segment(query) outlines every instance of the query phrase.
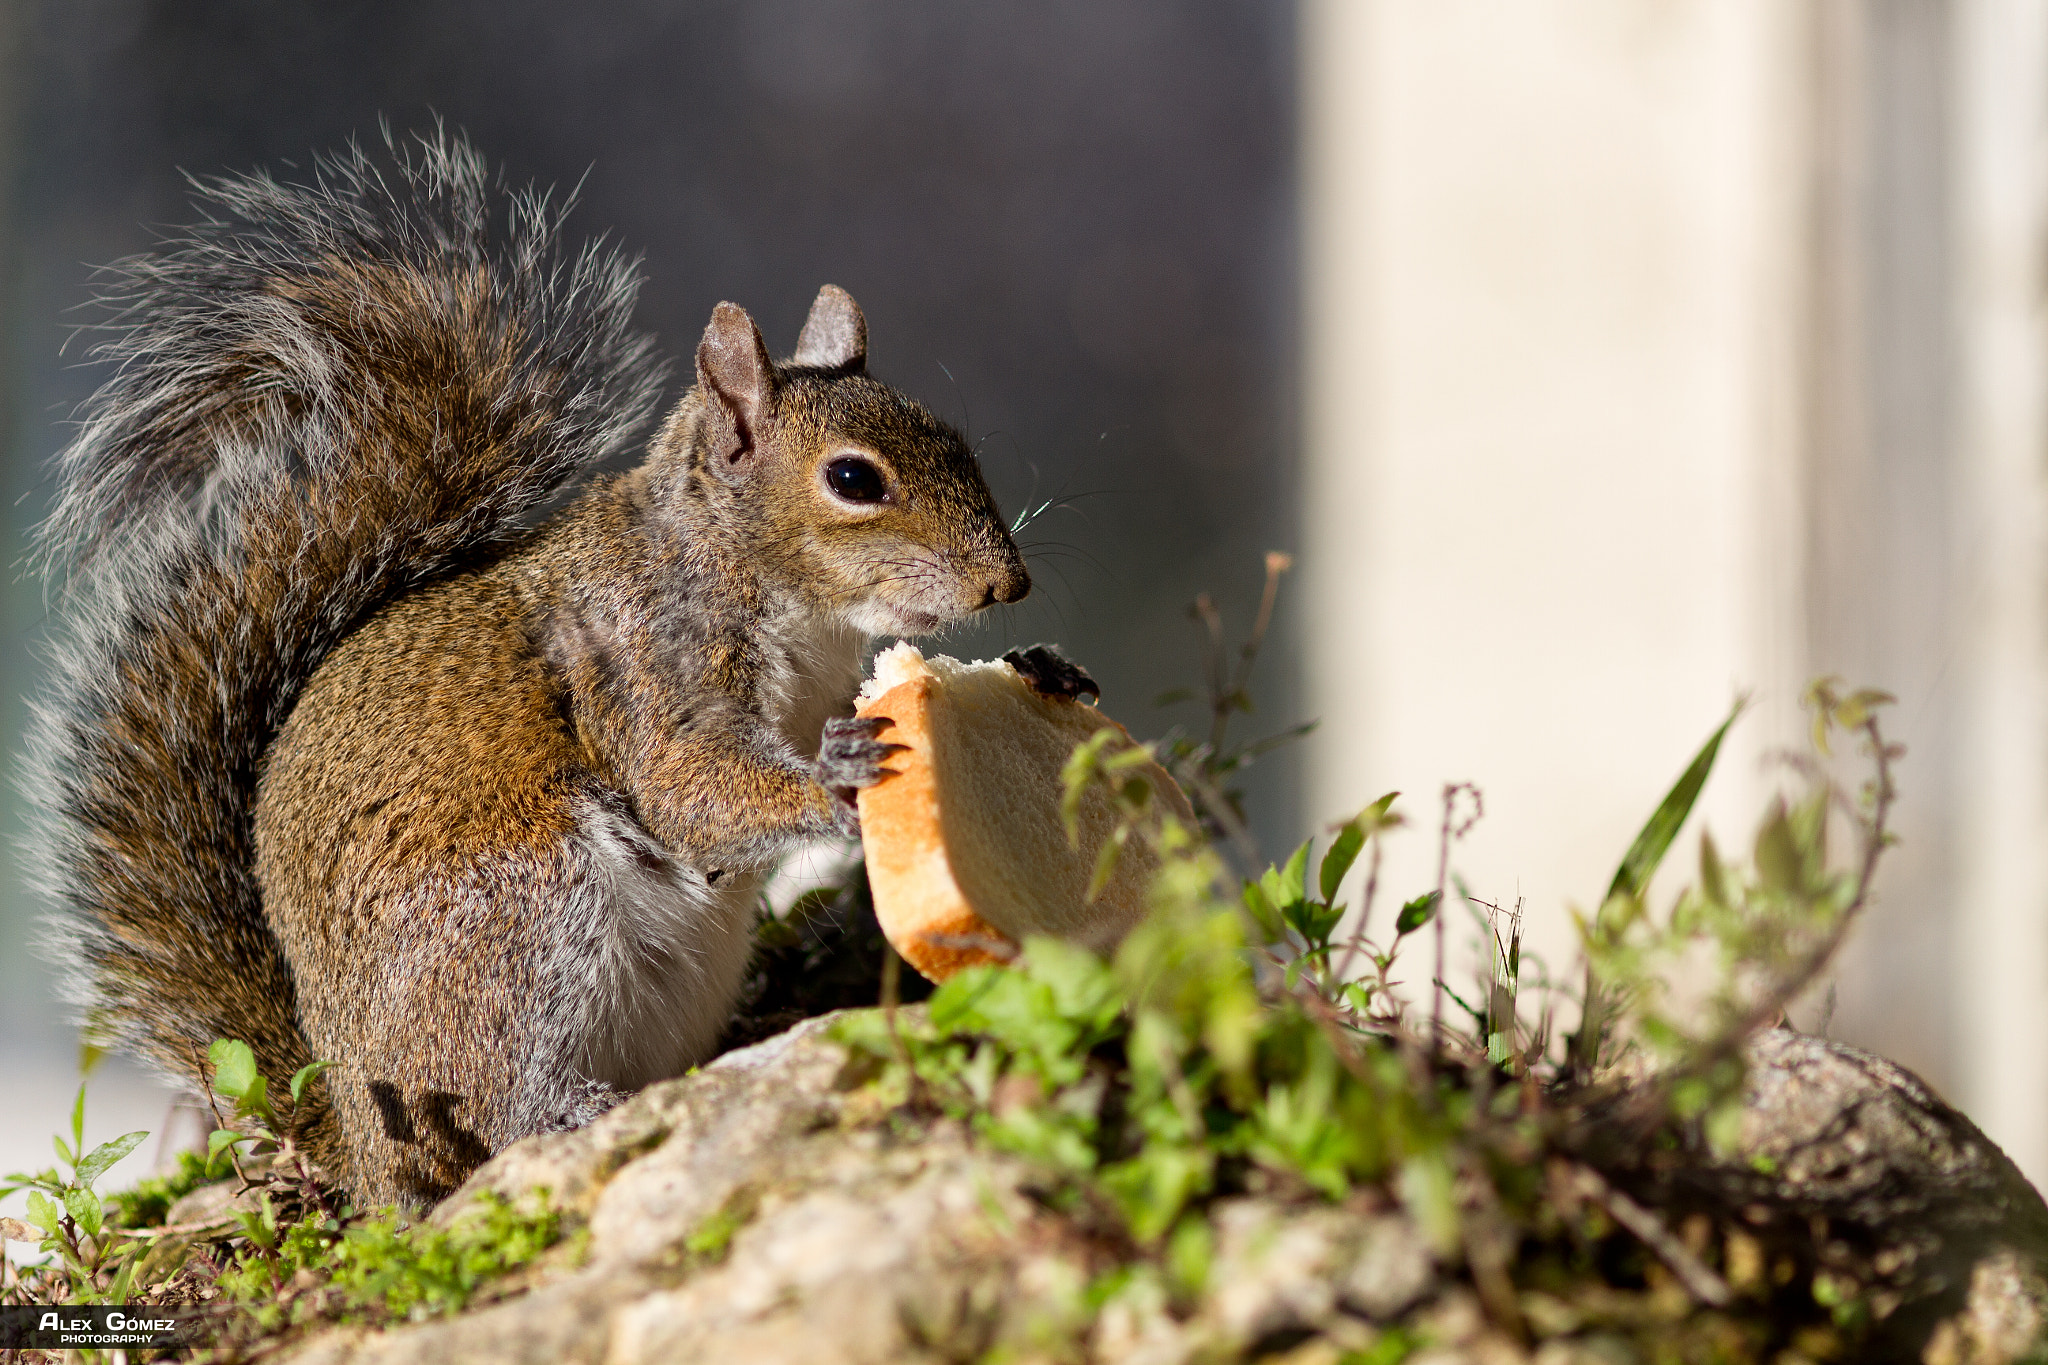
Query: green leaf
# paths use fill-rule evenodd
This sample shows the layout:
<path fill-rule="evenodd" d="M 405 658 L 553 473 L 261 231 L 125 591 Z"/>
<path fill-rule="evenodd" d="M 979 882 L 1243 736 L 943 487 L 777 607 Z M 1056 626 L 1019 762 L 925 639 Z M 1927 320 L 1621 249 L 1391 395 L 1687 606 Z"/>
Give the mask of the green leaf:
<path fill-rule="evenodd" d="M 291 1079 L 289 1088 L 292 1100 L 295 1105 L 302 1101 L 304 1092 L 311 1082 L 327 1069 L 335 1064 L 331 1061 L 315 1061 L 299 1069 Z"/>
<path fill-rule="evenodd" d="M 1287 907 L 1292 904 L 1292 899 L 1285 895 L 1279 869 L 1270 866 L 1259 878 L 1257 885 L 1267 904 L 1273 906 L 1277 913 L 1284 913 Z"/>
<path fill-rule="evenodd" d="M 72 1140 L 70 1146 L 73 1155 L 66 1158 L 67 1161 L 74 1160 L 76 1154 L 84 1150 L 83 1140 L 86 1088 L 83 1082 L 78 1091 L 74 1104 L 71 1117 Z"/>
<path fill-rule="evenodd" d="M 1214 1153 L 1203 1147 L 1153 1141 L 1142 1146 L 1133 1157 L 1102 1169 L 1100 1179 L 1104 1188 L 1119 1205 L 1134 1237 L 1143 1244 L 1153 1244 L 1172 1228 L 1190 1199 L 1208 1190 L 1213 1178 Z"/>
<path fill-rule="evenodd" d="M 1344 1365 L 1400 1365 L 1421 1350 L 1424 1339 L 1415 1335 L 1408 1327 L 1393 1325 L 1384 1329 L 1373 1339 L 1372 1344 L 1362 1350 L 1347 1352 L 1341 1359 Z"/>
<path fill-rule="evenodd" d="M 119 1270 L 108 1293 L 107 1302 L 111 1304 L 123 1304 L 127 1302 L 134 1273 L 147 1247 L 141 1243 L 134 1243 L 123 1256 Z"/>
<path fill-rule="evenodd" d="M 1446 982 L 1438 982 L 1440 987 L 1474 1022 L 1477 1027 L 1483 1031 L 1487 1028 L 1488 1018 L 1485 1011 L 1467 1001 L 1453 988 Z"/>
<path fill-rule="evenodd" d="M 1086 793 L 1106 766 L 1104 751 L 1122 732 L 1115 727 L 1106 727 L 1096 731 L 1090 738 L 1077 745 L 1063 767 L 1061 814 L 1070 845 L 1078 845 L 1080 808 Z"/>
<path fill-rule="evenodd" d="M 1293 726 L 1244 746 L 1229 766 L 1232 771 L 1286 744 L 1301 738 L 1314 731 L 1319 722 L 1309 721 Z"/>
<path fill-rule="evenodd" d="M 1725 908 L 1730 905 L 1729 895 L 1722 863 L 1710 834 L 1703 831 L 1701 836 L 1700 859 L 1701 891 L 1708 901 L 1716 907 Z"/>
<path fill-rule="evenodd" d="M 75 1188 L 65 1192 L 63 1199 L 64 1206 L 76 1225 L 88 1236 L 97 1236 L 103 1224 L 103 1210 L 98 1198 L 87 1189 Z"/>
<path fill-rule="evenodd" d="M 31 1191 L 27 1198 L 28 1221 L 43 1231 L 47 1236 L 54 1237 L 59 1235 L 64 1215 L 62 1208 L 41 1191 Z"/>
<path fill-rule="evenodd" d="M 1114 874 L 1129 833 L 1129 826 L 1120 824 L 1098 851 L 1094 870 L 1084 896 L 1084 902 L 1093 903 L 1106 887 Z"/>
<path fill-rule="evenodd" d="M 1753 855 L 1759 876 L 1766 890 L 1787 894 L 1796 894 L 1803 885 L 1803 861 L 1789 815 L 1783 801 L 1774 801 L 1759 829 Z"/>
<path fill-rule="evenodd" d="M 1316 902 L 1300 901 L 1283 911 L 1289 925 L 1302 936 L 1311 952 L 1327 947 L 1330 933 L 1335 929 L 1343 914 L 1343 906 L 1327 906 Z"/>
<path fill-rule="evenodd" d="M 1213 1236 L 1208 1218 L 1197 1214 L 1182 1219 L 1175 1227 L 1168 1241 L 1165 1259 L 1169 1277 L 1180 1292 L 1192 1298 L 1200 1295 L 1208 1286 L 1213 1258 Z"/>
<path fill-rule="evenodd" d="M 208 1056 L 215 1068 L 213 1083 L 215 1090 L 225 1096 L 237 1099 L 243 1099 L 259 1079 L 252 1049 L 243 1041 L 220 1038 L 211 1045 Z"/>
<path fill-rule="evenodd" d="M 67 1165 L 73 1164 L 77 1158 L 77 1152 L 58 1134 L 52 1134 L 52 1144 L 61 1161 Z"/>
<path fill-rule="evenodd" d="M 1344 905 L 1318 905 L 1310 904 L 1305 920 L 1304 933 L 1312 942 L 1324 946 L 1341 921 L 1345 911 Z"/>
<path fill-rule="evenodd" d="M 1285 927 L 1279 910 L 1272 905 L 1257 882 L 1247 881 L 1243 883 L 1243 900 L 1248 913 L 1259 930 L 1265 943 L 1271 944 L 1279 941 L 1284 935 Z"/>
<path fill-rule="evenodd" d="M 1403 823 L 1402 817 L 1391 812 L 1393 804 L 1400 794 L 1399 791 L 1392 791 L 1385 794 L 1366 808 L 1356 820 L 1369 834 L 1397 827 Z"/>
<path fill-rule="evenodd" d="M 1808 686 L 1802 698 L 1802 704 L 1812 712 L 1812 739 L 1816 751 L 1826 757 L 1829 753 L 1828 733 L 1839 699 L 1836 689 L 1842 680 L 1837 676 L 1830 675 L 1813 680 Z"/>
<path fill-rule="evenodd" d="M 1788 815 L 1796 846 L 1801 852 L 1802 866 L 1808 871 L 1803 883 L 1811 884 L 1825 868 L 1827 860 L 1827 819 L 1829 808 L 1826 791 L 1820 791 L 1790 808 Z"/>
<path fill-rule="evenodd" d="M 1337 835 L 1331 847 L 1321 861 L 1318 880 L 1322 899 L 1326 903 L 1333 900 L 1343 880 L 1355 861 L 1364 844 L 1366 833 L 1363 823 L 1365 817 L 1361 816 L 1344 825 Z"/>
<path fill-rule="evenodd" d="M 1035 935 L 1027 939 L 1023 949 L 1023 962 L 1030 975 L 1050 989 L 1053 1007 L 1059 1018 L 1081 1024 L 1090 1031 L 1104 1029 L 1119 1015 L 1124 1005 L 1121 988 L 1112 966 L 1088 948 L 1048 936 Z"/>
<path fill-rule="evenodd" d="M 266 1251 L 276 1246 L 277 1221 L 275 1211 L 267 1192 L 259 1196 L 259 1207 L 254 1210 L 232 1209 L 231 1214 L 249 1240 Z"/>
<path fill-rule="evenodd" d="M 1151 746 L 1140 744 L 1132 744 L 1120 750 L 1103 760 L 1102 766 L 1105 771 L 1111 773 L 1142 767 L 1155 761 Z M 1100 734 L 1114 734 L 1109 730 L 1102 730 Z"/>
<path fill-rule="evenodd" d="M 1742 1096 L 1739 1091 L 1716 1103 L 1707 1111 L 1703 1127 L 1710 1149 L 1719 1157 L 1725 1160 L 1734 1156 L 1739 1150 L 1745 1112 Z"/>
<path fill-rule="evenodd" d="M 1395 1182 L 1398 1196 L 1406 1210 L 1444 1260 L 1455 1254 L 1461 1244 L 1460 1216 L 1455 1195 L 1453 1174 L 1441 1151 L 1425 1151 L 1404 1161 Z"/>
<path fill-rule="evenodd" d="M 148 1136 L 148 1131 L 139 1130 L 118 1137 L 98 1147 L 76 1165 L 76 1179 L 82 1185 L 89 1187 L 110 1168 L 128 1155 Z"/>
<path fill-rule="evenodd" d="M 972 1027 L 983 998 L 1000 988 L 1008 973 L 1001 968 L 983 965 L 967 968 L 950 977 L 933 995 L 928 1005 L 930 1021 L 942 1034 Z"/>
<path fill-rule="evenodd" d="M 1441 892 L 1430 891 L 1405 903 L 1396 919 L 1397 936 L 1404 936 L 1426 925 L 1436 914 L 1441 898 Z"/>
<path fill-rule="evenodd" d="M 1835 707 L 1835 722 L 1846 729 L 1856 729 L 1865 724 L 1871 712 L 1881 706 L 1895 704 L 1896 698 L 1890 693 L 1875 689 L 1859 689 Z"/>
<path fill-rule="evenodd" d="M 1704 744 L 1653 813 L 1624 856 L 1607 891 L 1610 899 L 1618 892 L 1641 897 L 1673 840 L 1689 815 L 1713 767 L 1722 740 L 1747 703 L 1739 699 L 1729 715 Z"/>
<path fill-rule="evenodd" d="M 243 1139 L 245 1135 L 232 1130 L 216 1129 L 209 1135 L 208 1146 L 208 1160 L 211 1161 L 234 1143 Z"/>
<path fill-rule="evenodd" d="M 1304 899 L 1306 894 L 1307 865 L 1310 857 L 1312 840 L 1307 840 L 1299 847 L 1280 871 L 1280 883 L 1283 894 L 1280 903 L 1290 903 Z"/>
<path fill-rule="evenodd" d="M 1594 928 L 1601 940 L 1611 945 L 1619 943 L 1628 930 L 1644 916 L 1647 906 L 1643 897 L 1624 891 L 1610 893 L 1608 900 L 1601 906 L 1594 919 Z"/>

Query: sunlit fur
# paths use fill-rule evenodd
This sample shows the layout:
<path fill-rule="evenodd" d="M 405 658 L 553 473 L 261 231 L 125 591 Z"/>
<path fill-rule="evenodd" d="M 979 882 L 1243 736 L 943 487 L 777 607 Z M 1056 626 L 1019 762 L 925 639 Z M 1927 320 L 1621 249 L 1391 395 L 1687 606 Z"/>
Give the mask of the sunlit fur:
<path fill-rule="evenodd" d="M 494 205 L 484 164 L 460 140 L 429 137 L 387 179 L 359 152 L 325 164 L 311 188 L 241 177 L 206 185 L 210 222 L 115 274 L 109 376 L 63 458 L 44 554 L 67 569 L 52 686 L 36 714 L 27 784 L 40 808 L 32 855 L 40 884 L 61 908 L 49 941 L 90 1032 L 191 1083 L 210 1040 L 243 1037 L 275 1084 L 315 1057 L 336 1062 L 297 1117 L 300 1141 L 359 1202 L 431 1202 L 516 1137 L 589 1119 L 626 1090 L 699 1061 L 715 1043 L 744 971 L 757 881 L 791 842 L 844 827 L 845 801 L 820 782 L 819 726 L 847 712 L 868 634 L 922 631 L 1024 594 L 1030 582 L 970 454 L 955 432 L 866 374 L 865 323 L 843 292 L 822 290 L 793 365 L 773 366 L 744 311 L 721 304 L 696 358 L 696 380 L 636 471 L 598 482 L 537 529 L 521 521 L 568 479 L 624 446 L 652 409 L 661 374 L 628 320 L 638 280 L 608 252 L 561 253 L 557 217 L 530 195 Z M 892 496 L 857 506 L 830 494 L 821 466 L 851 450 L 886 472 Z"/>
<path fill-rule="evenodd" d="M 869 635 L 926 634 L 992 603 L 1018 600 L 1028 588 L 1028 577 L 968 446 L 958 433 L 906 396 L 865 376 L 791 368 L 780 373 L 774 420 L 759 435 L 756 463 L 738 480 L 699 466 L 692 490 L 707 517 L 758 548 L 757 571 L 820 614 L 836 617 Z M 871 460 L 884 475 L 889 495 L 879 504 L 854 504 L 833 496 L 823 476 L 826 464 L 848 453 Z M 705 399 L 701 385 L 672 416 L 655 446 L 657 461 L 688 461 Z"/>

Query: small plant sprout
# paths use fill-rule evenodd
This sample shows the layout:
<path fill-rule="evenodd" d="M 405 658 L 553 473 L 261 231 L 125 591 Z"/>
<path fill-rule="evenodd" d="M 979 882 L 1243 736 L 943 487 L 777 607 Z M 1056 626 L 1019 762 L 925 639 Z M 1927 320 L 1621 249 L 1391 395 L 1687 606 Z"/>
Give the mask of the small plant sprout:
<path fill-rule="evenodd" d="M 69 1136 L 52 1135 L 56 1153 L 67 1174 L 54 1167 L 35 1173 L 16 1173 L 0 1178 L 0 1198 L 26 1190 L 27 1222 L 0 1218 L 0 1260 L 4 1260 L 5 1241 L 33 1243 L 41 1254 L 51 1257 L 61 1276 L 66 1301 L 85 1304 L 125 1302 L 142 1242 L 128 1235 L 94 1186 L 106 1172 L 136 1149 L 149 1135 L 146 1131 L 131 1132 L 84 1151 L 85 1085 L 81 1085 L 72 1109 Z"/>
<path fill-rule="evenodd" d="M 1599 1064 L 1604 1039 L 1612 1023 L 1616 1001 L 1598 976 L 1598 962 L 1642 916 L 1649 882 L 1696 803 L 1717 758 L 1722 741 L 1747 704 L 1740 698 L 1720 726 L 1713 732 L 1659 804 L 1624 855 L 1591 926 L 1580 923 L 1587 950 L 1580 1028 L 1570 1041 L 1569 1060 L 1580 1077 L 1590 1076 Z"/>
<path fill-rule="evenodd" d="M 207 1055 L 212 1067 L 211 1093 L 232 1101 L 235 1115 L 243 1124 L 242 1130 L 220 1125 L 209 1135 L 208 1156 L 256 1145 L 274 1149 L 290 1149 L 297 1114 L 309 1086 L 333 1063 L 319 1060 L 300 1068 L 289 1081 L 287 1117 L 282 1117 L 272 1103 L 266 1079 L 259 1073 L 252 1048 L 241 1040 L 221 1039 L 212 1043 Z"/>

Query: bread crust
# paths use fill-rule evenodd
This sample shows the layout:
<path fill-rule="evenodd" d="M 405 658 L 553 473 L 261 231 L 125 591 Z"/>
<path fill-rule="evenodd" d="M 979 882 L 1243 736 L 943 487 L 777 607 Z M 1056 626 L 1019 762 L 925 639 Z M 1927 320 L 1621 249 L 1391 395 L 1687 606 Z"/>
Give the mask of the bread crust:
<path fill-rule="evenodd" d="M 856 707 L 856 715 L 887 717 L 891 723 L 877 735 L 881 742 L 905 746 L 884 763 L 888 775 L 875 785 L 861 790 L 857 796 L 870 889 L 881 929 L 903 958 L 926 977 L 939 982 L 968 966 L 1005 961 L 1016 950 L 1014 941 L 976 914 L 960 890 L 940 823 L 940 799 L 932 749 L 930 712 L 936 680 L 927 674 L 909 679 Z M 973 945 L 977 938 L 999 947 L 993 952 Z"/>
<path fill-rule="evenodd" d="M 1015 696 L 991 709 L 989 665 L 960 666 L 947 659 L 936 674 L 907 646 L 902 655 L 877 661 L 878 678 L 896 684 L 857 703 L 856 714 L 889 721 L 877 739 L 904 747 L 884 761 L 884 778 L 857 794 L 869 880 L 879 924 L 899 953 L 926 977 L 940 981 L 968 966 L 1009 960 L 1022 936 L 1044 932 L 1107 954 L 1144 915 L 1157 855 L 1141 840 L 1130 841 L 1116 875 L 1091 899 L 1084 897 L 1096 852 L 1117 821 L 1101 793 L 1090 793 L 1079 812 L 1079 847 L 1059 832 L 1060 766 L 1075 746 L 1105 727 L 1134 744 L 1123 726 L 1080 701 L 1035 693 L 1008 664 L 999 666 Z M 1195 820 L 1184 794 L 1162 768 L 1149 762 L 1129 773 L 1150 783 L 1163 809 L 1190 825 Z M 1016 767 L 977 753 L 981 736 L 1022 739 Z M 1036 849 L 1009 863 L 989 857 L 991 836 L 1009 850 Z M 1005 789 L 992 824 L 986 783 Z"/>

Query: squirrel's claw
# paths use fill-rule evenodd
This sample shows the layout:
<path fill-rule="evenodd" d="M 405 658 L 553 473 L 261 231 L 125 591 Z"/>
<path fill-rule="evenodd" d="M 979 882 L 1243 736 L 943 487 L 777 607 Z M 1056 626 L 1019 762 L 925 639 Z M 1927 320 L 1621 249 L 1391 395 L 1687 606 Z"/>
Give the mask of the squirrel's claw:
<path fill-rule="evenodd" d="M 832 718 L 825 722 L 814 770 L 817 780 L 834 798 L 836 823 L 848 837 L 859 837 L 860 829 L 854 794 L 859 790 L 877 784 L 886 770 L 881 765 L 886 758 L 908 746 L 881 742 L 875 737 L 892 722 L 884 717 Z"/>
<path fill-rule="evenodd" d="M 1090 675 L 1078 665 L 1067 659 L 1051 644 L 1038 644 L 1025 649 L 1008 651 L 1002 657 L 1036 693 L 1049 697 L 1077 700 L 1084 694 L 1099 701 L 1100 689 Z"/>

